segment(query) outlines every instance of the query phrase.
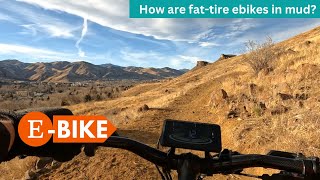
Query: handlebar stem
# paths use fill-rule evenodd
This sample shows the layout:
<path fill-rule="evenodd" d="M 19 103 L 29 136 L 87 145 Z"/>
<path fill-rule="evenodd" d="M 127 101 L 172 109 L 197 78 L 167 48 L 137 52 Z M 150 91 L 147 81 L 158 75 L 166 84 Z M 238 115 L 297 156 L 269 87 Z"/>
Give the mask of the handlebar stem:
<path fill-rule="evenodd" d="M 194 155 L 191 153 L 186 153 L 188 154 L 183 154 L 183 158 L 179 160 L 178 161 L 178 170 L 177 168 L 178 175 L 178 179 L 181 180 L 193 180 L 198 179 L 198 178 L 200 174 L 200 170 L 201 170 L 199 162 L 200 158 L 198 156 Z"/>

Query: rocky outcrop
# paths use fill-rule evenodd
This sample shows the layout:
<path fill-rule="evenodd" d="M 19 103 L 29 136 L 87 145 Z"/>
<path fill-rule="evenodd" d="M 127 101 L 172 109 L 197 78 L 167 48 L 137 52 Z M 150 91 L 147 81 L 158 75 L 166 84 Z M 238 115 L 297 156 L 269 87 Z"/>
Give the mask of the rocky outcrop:
<path fill-rule="evenodd" d="M 232 58 L 237 56 L 238 55 L 228 54 L 221 54 L 220 58 L 218 59 L 221 60 Z"/>
<path fill-rule="evenodd" d="M 195 68 L 199 68 L 207 66 L 209 63 L 210 62 L 204 61 L 197 61 L 197 64 Z"/>
<path fill-rule="evenodd" d="M 149 106 L 145 104 L 137 110 L 139 111 L 137 112 L 144 112 L 150 110 Z"/>
<path fill-rule="evenodd" d="M 279 96 L 281 100 L 285 101 L 286 100 L 292 99 L 294 97 L 292 95 L 283 93 L 278 93 L 277 95 Z"/>
<path fill-rule="evenodd" d="M 289 109 L 288 107 L 281 105 L 279 105 L 277 106 L 273 108 L 272 108 L 270 112 L 271 112 L 271 115 L 279 115 L 287 112 Z"/>
<path fill-rule="evenodd" d="M 228 97 L 229 97 L 227 92 L 223 89 L 219 90 L 221 91 L 213 92 L 209 102 L 210 106 L 217 107 L 220 105 L 224 104 L 228 101 Z"/>

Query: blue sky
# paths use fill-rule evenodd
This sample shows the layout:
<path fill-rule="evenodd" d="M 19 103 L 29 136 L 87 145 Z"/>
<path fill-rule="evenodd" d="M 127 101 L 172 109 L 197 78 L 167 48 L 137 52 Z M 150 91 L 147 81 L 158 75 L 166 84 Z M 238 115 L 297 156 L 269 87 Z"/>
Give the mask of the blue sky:
<path fill-rule="evenodd" d="M 24 62 L 75 61 L 86 61 L 96 64 L 110 63 L 123 66 L 161 67 L 184 68 L 192 68 L 197 60 L 215 61 L 222 53 L 229 54 L 243 52 L 245 42 L 249 40 L 262 41 L 266 36 L 270 36 L 276 41 L 280 41 L 320 25 L 320 19 L 132 19 L 128 18 L 128 0 L 27 0 L 0 0 L 0 59 L 18 59 Z"/>

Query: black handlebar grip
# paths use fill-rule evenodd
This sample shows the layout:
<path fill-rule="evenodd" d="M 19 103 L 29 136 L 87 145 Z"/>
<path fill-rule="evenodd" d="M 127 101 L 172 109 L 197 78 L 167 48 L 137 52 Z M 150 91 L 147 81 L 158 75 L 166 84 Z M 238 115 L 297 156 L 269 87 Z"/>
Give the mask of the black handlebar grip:
<path fill-rule="evenodd" d="M 14 157 L 23 155 L 28 156 L 48 157 L 52 157 L 58 161 L 63 162 L 71 160 L 74 156 L 78 155 L 81 151 L 82 144 L 72 143 L 53 143 L 53 138 L 50 139 L 49 142 L 42 146 L 38 147 L 33 147 L 29 146 L 23 142 L 20 138 L 18 134 L 18 125 L 21 118 L 25 115 L 30 112 L 41 112 L 45 114 L 49 117 L 52 122 L 53 120 L 53 115 L 73 115 L 72 111 L 68 109 L 64 108 L 35 108 L 33 109 L 28 109 L 11 112 L 10 116 L 14 122 L 14 125 L 16 137 L 12 148 L 9 152 L 7 160 L 13 159 Z"/>
<path fill-rule="evenodd" d="M 9 131 L 6 127 L 1 121 L 5 120 L 3 116 L 2 118 L 0 114 L 0 162 L 1 162 L 5 161 L 8 157 L 8 152 L 10 148 L 10 141 L 12 137 Z"/>
<path fill-rule="evenodd" d="M 7 110 L 0 110 L 0 162 L 2 162 L 8 160 L 9 160 L 9 151 L 13 148 L 15 139 L 17 137 L 18 133 L 14 130 L 17 129 L 18 125 L 18 118 L 15 112 Z"/>

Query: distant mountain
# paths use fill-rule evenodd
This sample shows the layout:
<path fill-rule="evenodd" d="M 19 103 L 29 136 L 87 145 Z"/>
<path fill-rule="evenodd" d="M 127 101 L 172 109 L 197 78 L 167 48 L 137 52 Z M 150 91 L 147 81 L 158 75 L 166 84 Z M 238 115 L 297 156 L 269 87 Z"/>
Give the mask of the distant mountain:
<path fill-rule="evenodd" d="M 109 64 L 96 65 L 86 62 L 73 62 L 61 61 L 46 63 L 39 62 L 37 63 L 24 63 L 18 60 L 4 60 L 0 62 L 0 79 L 15 80 L 36 81 L 59 82 L 74 82 L 78 81 L 99 80 L 145 80 L 160 79 L 179 76 L 185 73 L 185 70 L 180 70 L 172 69 L 167 67 L 163 68 L 147 68 L 128 66 L 130 67 L 125 67 Z"/>
<path fill-rule="evenodd" d="M 185 73 L 189 71 L 189 69 L 180 69 L 178 70 Z"/>

